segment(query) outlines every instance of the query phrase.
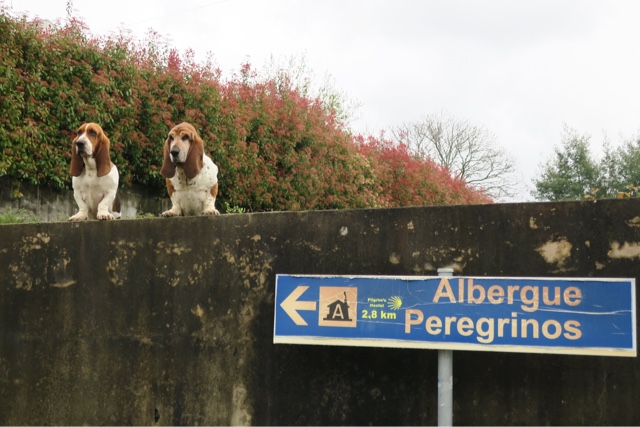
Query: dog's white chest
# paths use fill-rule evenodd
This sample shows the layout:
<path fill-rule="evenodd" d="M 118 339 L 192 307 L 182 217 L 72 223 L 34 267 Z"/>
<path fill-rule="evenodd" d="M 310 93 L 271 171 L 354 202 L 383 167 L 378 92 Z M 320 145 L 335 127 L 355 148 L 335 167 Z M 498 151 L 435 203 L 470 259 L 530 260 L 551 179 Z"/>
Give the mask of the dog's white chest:
<path fill-rule="evenodd" d="M 177 166 L 175 176 L 169 179 L 174 188 L 174 191 L 171 197 L 173 203 L 177 203 L 182 209 L 185 215 L 194 215 L 199 214 L 203 211 L 203 207 L 211 198 L 210 192 L 212 188 L 217 182 L 218 168 L 209 157 L 205 155 L 203 167 L 198 175 L 192 179 L 187 178 L 182 167 Z"/>
<path fill-rule="evenodd" d="M 107 175 L 100 177 L 97 176 L 97 171 L 95 166 L 87 165 L 80 176 L 76 177 L 72 177 L 72 186 L 75 191 L 79 191 L 91 199 L 99 201 L 102 200 L 103 196 L 117 187 L 118 183 L 118 170 L 114 165 L 111 170 Z"/>
<path fill-rule="evenodd" d="M 86 214 L 88 218 L 95 219 L 99 210 L 99 206 L 105 199 L 109 199 L 105 209 L 110 209 L 117 190 L 119 179 L 119 173 L 117 167 L 113 166 L 108 174 L 100 177 L 97 176 L 97 171 L 93 159 L 89 159 L 93 161 L 87 163 L 80 176 L 72 177 L 72 185 L 76 201 L 81 200 L 86 207 Z"/>

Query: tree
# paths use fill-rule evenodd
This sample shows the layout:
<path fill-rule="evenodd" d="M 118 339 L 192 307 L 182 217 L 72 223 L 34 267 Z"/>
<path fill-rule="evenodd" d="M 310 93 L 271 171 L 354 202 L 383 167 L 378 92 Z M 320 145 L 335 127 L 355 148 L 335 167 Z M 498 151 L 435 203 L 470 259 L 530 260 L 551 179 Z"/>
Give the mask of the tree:
<path fill-rule="evenodd" d="M 276 58 L 272 55 L 264 65 L 261 73 L 262 81 L 275 81 L 278 89 L 285 92 L 292 90 L 307 98 L 319 100 L 327 113 L 333 116 L 345 125 L 354 119 L 357 111 L 361 106 L 360 102 L 350 98 L 346 92 L 342 91 L 336 87 L 335 80 L 330 74 L 326 72 L 320 83 L 307 63 L 306 54 L 297 54 L 290 56 Z"/>
<path fill-rule="evenodd" d="M 532 195 L 538 200 L 560 201 L 565 200 L 582 200 L 586 194 L 592 193 L 595 188 L 599 188 L 606 183 L 603 166 L 593 159 L 589 149 L 590 136 L 578 134 L 575 130 L 569 128 L 565 125 L 562 138 L 561 147 L 554 147 L 554 157 L 542 166 L 542 172 L 540 177 L 534 180 L 535 189 Z M 615 163 L 614 158 L 609 158 L 605 163 L 611 165 Z"/>
<path fill-rule="evenodd" d="M 514 162 L 509 154 L 497 145 L 497 137 L 485 127 L 474 125 L 467 121 L 458 119 L 446 113 L 441 112 L 427 116 L 419 122 L 406 123 L 391 130 L 392 136 L 399 143 L 407 145 L 415 155 L 421 158 L 428 158 L 448 168 L 451 173 L 464 181 L 470 186 L 478 190 L 482 189 L 490 196 L 497 199 L 512 197 L 516 194 L 517 181 L 514 175 L 515 169 Z"/>
<path fill-rule="evenodd" d="M 67 20 L 70 22 L 73 16 L 73 0 L 67 0 L 65 9 L 67 14 Z"/>
<path fill-rule="evenodd" d="M 637 189 L 640 184 L 640 134 L 626 139 L 618 146 L 613 148 L 605 136 L 603 144 L 604 155 L 599 161 L 592 156 L 589 148 L 590 136 L 586 134 L 582 135 L 565 125 L 562 138 L 561 146 L 554 149 L 554 156 L 543 165 L 541 175 L 533 181 L 536 188 L 532 195 L 537 199 L 554 201 L 567 200 L 581 200 L 585 198 L 611 198 L 638 195 Z"/>
<path fill-rule="evenodd" d="M 628 192 L 630 187 L 638 187 L 640 184 L 640 133 L 626 140 L 609 156 L 605 155 L 605 159 L 611 158 L 607 176 L 611 190 L 609 192 L 613 198 L 620 192 Z"/>

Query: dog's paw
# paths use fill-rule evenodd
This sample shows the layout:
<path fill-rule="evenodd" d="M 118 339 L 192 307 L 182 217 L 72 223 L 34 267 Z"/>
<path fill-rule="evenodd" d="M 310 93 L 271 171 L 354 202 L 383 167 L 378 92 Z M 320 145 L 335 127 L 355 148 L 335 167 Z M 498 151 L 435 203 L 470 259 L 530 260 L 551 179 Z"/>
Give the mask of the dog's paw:
<path fill-rule="evenodd" d="M 213 215 L 220 215 L 220 213 L 217 209 L 213 208 L 214 209 L 207 209 L 203 211 L 203 215 L 208 215 L 206 216 Z"/>
<path fill-rule="evenodd" d="M 99 213 L 98 211 L 97 218 L 100 220 L 113 220 L 114 218 L 114 216 L 110 213 L 107 211 L 100 211 Z"/>
<path fill-rule="evenodd" d="M 88 219 L 86 218 L 88 218 L 86 214 L 80 212 L 72 216 L 67 220 L 70 221 L 83 221 Z"/>
<path fill-rule="evenodd" d="M 163 217 L 172 217 L 179 216 L 180 214 L 180 213 L 173 210 L 169 210 L 164 212 L 160 215 Z"/>

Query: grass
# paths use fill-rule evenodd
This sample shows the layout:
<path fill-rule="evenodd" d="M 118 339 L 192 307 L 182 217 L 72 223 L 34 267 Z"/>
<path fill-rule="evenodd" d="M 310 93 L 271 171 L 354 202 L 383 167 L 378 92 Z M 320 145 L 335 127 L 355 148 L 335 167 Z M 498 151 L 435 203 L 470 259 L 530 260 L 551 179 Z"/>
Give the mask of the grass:
<path fill-rule="evenodd" d="M 226 202 L 224 202 L 225 208 L 225 213 L 244 213 L 246 212 L 245 208 L 240 207 L 233 205 L 235 206 L 231 206 Z"/>
<path fill-rule="evenodd" d="M 155 214 L 151 213 L 147 213 L 139 211 L 136 214 L 136 218 L 138 219 L 155 218 L 156 216 Z"/>
<path fill-rule="evenodd" d="M 0 224 L 10 224 L 27 223 L 31 223 L 40 222 L 39 218 L 34 215 L 30 212 L 24 209 L 11 209 L 6 211 L 0 211 Z"/>

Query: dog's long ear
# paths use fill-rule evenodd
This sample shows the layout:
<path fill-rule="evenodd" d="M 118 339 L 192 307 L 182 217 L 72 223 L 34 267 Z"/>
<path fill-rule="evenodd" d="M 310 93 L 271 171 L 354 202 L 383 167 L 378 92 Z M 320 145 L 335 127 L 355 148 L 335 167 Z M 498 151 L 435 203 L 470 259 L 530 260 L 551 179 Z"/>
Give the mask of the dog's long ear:
<path fill-rule="evenodd" d="M 172 178 L 175 174 L 176 168 L 175 164 L 171 161 L 170 156 L 170 142 L 168 137 L 164 145 L 164 155 L 163 164 L 160 172 L 163 177 L 168 178 Z"/>
<path fill-rule="evenodd" d="M 197 133 L 192 134 L 191 142 L 188 154 L 184 164 L 184 170 L 185 174 L 188 179 L 192 179 L 197 176 L 200 171 L 204 165 L 203 157 L 204 153 L 204 143 Z"/>
<path fill-rule="evenodd" d="M 71 161 L 69 169 L 70 175 L 75 177 L 80 176 L 83 170 L 84 166 L 84 162 L 81 156 L 77 152 L 76 144 L 77 136 L 73 139 Z"/>
<path fill-rule="evenodd" d="M 104 131 L 100 131 L 97 138 L 98 142 L 97 147 L 94 153 L 94 157 L 96 161 L 97 172 L 97 176 L 100 177 L 106 175 L 110 172 L 112 165 L 111 163 L 109 150 L 110 146 L 110 142 L 106 135 Z"/>

